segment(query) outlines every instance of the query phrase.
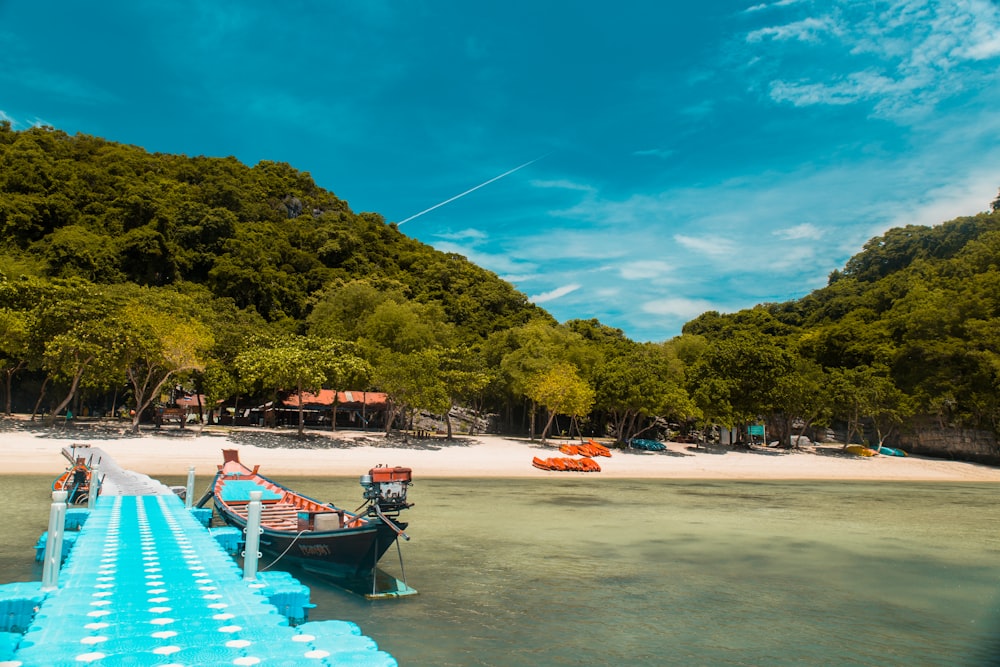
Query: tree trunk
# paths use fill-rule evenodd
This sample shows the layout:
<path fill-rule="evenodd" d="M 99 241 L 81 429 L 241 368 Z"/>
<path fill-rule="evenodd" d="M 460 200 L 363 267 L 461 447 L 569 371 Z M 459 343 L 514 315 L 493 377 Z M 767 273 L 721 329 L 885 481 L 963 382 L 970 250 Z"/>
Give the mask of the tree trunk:
<path fill-rule="evenodd" d="M 298 427 L 297 438 L 300 440 L 304 439 L 304 403 L 301 383 L 297 386 L 298 400 Z"/>
<path fill-rule="evenodd" d="M 61 402 L 52 412 L 49 418 L 49 426 L 53 426 L 57 415 L 72 401 L 76 394 L 79 384 L 86 367 L 92 359 L 92 357 L 86 360 L 77 370 L 72 380 L 69 392 L 65 398 Z"/>
<path fill-rule="evenodd" d="M 47 385 L 50 379 L 50 375 L 46 375 L 43 381 L 38 398 L 32 412 L 31 416 L 30 421 L 34 422 L 42 402 L 46 394 Z"/>
<path fill-rule="evenodd" d="M 541 441 L 544 443 L 550 428 L 556 416 L 555 412 L 550 410 L 548 419 L 542 433 L 541 437 Z"/>
<path fill-rule="evenodd" d="M 205 423 L 205 417 L 201 398 L 202 394 L 199 387 L 196 384 L 196 392 L 197 404 L 198 416 L 199 424 L 204 425 Z"/>
<path fill-rule="evenodd" d="M 140 430 L 139 426 L 142 413 L 147 409 L 164 384 L 173 376 L 173 371 L 167 372 L 162 379 L 149 390 L 149 384 L 151 371 L 147 372 L 146 376 L 142 381 L 141 385 L 138 377 L 130 370 L 126 372 L 133 387 L 134 396 L 136 401 L 136 412 L 132 419 L 131 430 L 137 434 Z"/>
<path fill-rule="evenodd" d="M 12 414 L 12 377 L 25 366 L 27 362 L 21 361 L 16 366 L 5 369 L 6 399 L 5 411 L 8 416 Z"/>

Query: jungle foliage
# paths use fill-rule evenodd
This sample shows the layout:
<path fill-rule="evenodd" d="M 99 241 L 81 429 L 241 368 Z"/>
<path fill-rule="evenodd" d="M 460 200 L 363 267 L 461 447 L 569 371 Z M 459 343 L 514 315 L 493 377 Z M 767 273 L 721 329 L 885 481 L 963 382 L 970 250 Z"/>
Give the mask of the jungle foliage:
<path fill-rule="evenodd" d="M 572 428 L 621 440 L 671 429 L 696 430 L 715 424 L 738 427 L 763 420 L 785 444 L 792 433 L 839 422 L 854 440 L 891 438 L 914 414 L 933 415 L 942 423 L 1000 429 L 1000 209 L 930 227 L 905 226 L 873 239 L 821 288 L 794 302 L 764 304 L 732 314 L 705 313 L 685 325 L 682 335 L 661 343 L 639 343 L 593 319 L 559 323 L 506 282 L 458 255 L 442 253 L 405 236 L 376 213 L 359 213 L 288 164 L 264 161 L 250 168 L 234 159 L 150 153 L 137 147 L 41 127 L 18 131 L 0 121 L 0 354 L 7 413 L 13 396 L 29 391 L 55 416 L 83 397 L 120 395 L 139 412 L 176 384 L 215 400 L 270 400 L 277 390 L 370 389 L 388 392 L 393 413 L 407 419 L 420 409 L 444 416 L 455 406 L 498 414 L 502 431 L 535 433 L 538 416 L 543 437 Z"/>

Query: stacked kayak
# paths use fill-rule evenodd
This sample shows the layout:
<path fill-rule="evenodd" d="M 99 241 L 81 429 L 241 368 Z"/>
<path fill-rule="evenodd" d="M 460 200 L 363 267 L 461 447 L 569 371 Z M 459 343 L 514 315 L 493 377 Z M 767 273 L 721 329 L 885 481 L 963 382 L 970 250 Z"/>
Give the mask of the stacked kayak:
<path fill-rule="evenodd" d="M 887 456 L 905 457 L 909 455 L 905 451 L 901 449 L 882 446 L 876 453 Z"/>
<path fill-rule="evenodd" d="M 543 459 L 535 456 L 531 465 L 542 470 L 592 472 L 601 472 L 601 467 L 592 457 L 600 456 L 611 457 L 611 452 L 609 448 L 590 439 L 588 443 L 576 444 L 566 443 L 559 447 L 561 453 L 568 455 L 567 457 L 559 457 Z M 579 456 L 583 458 L 576 459 L 571 456 Z"/>
<path fill-rule="evenodd" d="M 542 459 L 534 456 L 532 464 L 533 466 L 542 470 L 565 471 L 590 472 L 600 472 L 601 468 L 593 459 L 586 457 L 579 459 L 561 457 Z"/>
<path fill-rule="evenodd" d="M 640 439 L 635 438 L 629 441 L 630 448 L 647 451 L 665 451 L 667 448 L 665 444 L 654 440 Z"/>
<path fill-rule="evenodd" d="M 560 446 L 560 452 L 572 456 L 576 455 L 588 457 L 601 456 L 610 457 L 611 453 L 609 448 L 590 439 L 589 443 L 581 444 L 564 444 Z"/>

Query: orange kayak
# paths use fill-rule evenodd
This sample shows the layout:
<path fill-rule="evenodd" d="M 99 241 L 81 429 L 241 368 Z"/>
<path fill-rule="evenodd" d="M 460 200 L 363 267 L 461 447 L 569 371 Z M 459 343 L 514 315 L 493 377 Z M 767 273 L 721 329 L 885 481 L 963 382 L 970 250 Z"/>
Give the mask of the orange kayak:
<path fill-rule="evenodd" d="M 591 440 L 587 443 L 593 452 L 592 455 L 608 457 L 611 457 L 611 452 L 609 448 L 594 441 L 595 440 Z"/>

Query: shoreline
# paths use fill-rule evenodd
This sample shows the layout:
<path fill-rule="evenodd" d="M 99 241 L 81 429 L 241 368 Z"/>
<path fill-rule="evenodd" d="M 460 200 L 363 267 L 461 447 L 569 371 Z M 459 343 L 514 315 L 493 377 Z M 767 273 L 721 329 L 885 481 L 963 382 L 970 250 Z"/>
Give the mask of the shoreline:
<path fill-rule="evenodd" d="M 795 451 L 764 448 L 748 451 L 696 448 L 691 445 L 669 442 L 664 452 L 613 451 L 611 458 L 597 457 L 602 473 L 540 471 L 531 465 L 532 457 L 560 457 L 559 444 L 576 441 L 555 438 L 545 442 L 494 435 L 412 438 L 407 442 L 380 432 L 336 431 L 307 431 L 305 439 L 297 440 L 294 429 L 165 428 L 134 435 L 117 429 L 78 427 L 62 429 L 12 427 L 9 421 L 0 432 L 5 474 L 58 474 L 68 466 L 61 449 L 77 444 L 100 447 L 122 467 L 153 476 L 184 476 L 192 465 L 198 476 L 211 476 L 222 461 L 222 449 L 238 449 L 244 464 L 260 466 L 262 474 L 274 477 L 316 476 L 349 477 L 360 475 L 378 465 L 412 467 L 415 478 L 567 478 L 753 480 L 1000 482 L 1000 468 L 976 463 L 920 457 L 858 457 L 842 452 L 840 444 L 814 445 Z"/>

